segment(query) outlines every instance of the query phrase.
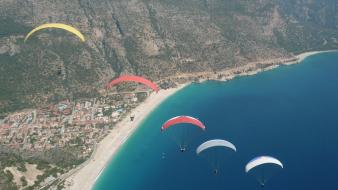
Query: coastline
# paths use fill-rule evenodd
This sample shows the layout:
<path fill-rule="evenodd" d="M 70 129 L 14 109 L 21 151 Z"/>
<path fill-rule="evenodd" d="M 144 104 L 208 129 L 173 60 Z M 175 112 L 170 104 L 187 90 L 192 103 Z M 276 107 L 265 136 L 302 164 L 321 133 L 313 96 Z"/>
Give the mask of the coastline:
<path fill-rule="evenodd" d="M 149 97 L 143 102 L 138 106 L 121 121 L 117 124 L 103 140 L 97 144 L 96 150 L 91 157 L 81 169 L 77 171 L 72 175 L 65 180 L 65 189 L 74 190 L 88 190 L 92 189 L 96 181 L 99 177 L 104 169 L 110 162 L 113 157 L 118 151 L 121 146 L 136 129 L 151 112 L 166 99 L 172 95 L 186 86 L 188 84 L 183 84 L 177 87 L 165 90 L 161 90 L 157 93 L 151 93 Z M 134 121 L 130 121 L 130 115 L 135 115 Z"/>
<path fill-rule="evenodd" d="M 86 162 L 84 166 L 74 173 L 69 176 L 65 181 L 65 189 L 74 190 L 80 189 L 85 190 L 90 190 L 92 188 L 106 166 L 117 152 L 121 146 L 142 122 L 157 106 L 167 98 L 175 93 L 190 83 L 188 82 L 176 88 L 172 88 L 167 90 L 160 90 L 157 94 L 153 93 L 142 103 L 130 113 L 120 122 L 116 126 L 97 146 L 97 148 L 90 159 Z M 238 76 L 247 76 L 254 75 L 261 72 L 277 68 L 281 65 L 291 65 L 300 63 L 308 57 L 316 54 L 330 52 L 337 52 L 338 50 L 329 50 L 327 51 L 318 51 L 306 52 L 287 59 L 272 59 L 265 62 L 260 62 L 250 63 L 238 68 L 222 71 L 216 74 L 207 75 L 209 79 L 202 79 L 202 81 L 209 80 L 227 81 L 233 79 Z M 129 116 L 135 114 L 135 121 L 131 122 L 130 123 Z M 268 65 L 265 67 L 261 68 L 260 65 Z M 191 77 L 188 75 L 183 75 L 183 77 Z M 219 78 L 220 73 L 223 75 Z M 201 74 L 205 75 L 206 73 Z"/>
<path fill-rule="evenodd" d="M 302 62 L 307 58 L 313 55 L 319 54 L 323 53 L 338 52 L 338 50 L 324 50 L 322 51 L 315 51 L 305 52 L 294 56 L 290 58 L 272 59 L 266 61 L 260 62 L 252 62 L 237 68 L 226 70 L 216 74 L 211 77 L 212 80 L 223 81 L 228 81 L 233 79 L 238 76 L 250 76 L 255 75 L 261 72 L 267 71 L 278 68 L 280 66 L 287 66 L 301 63 Z M 220 73 L 224 76 L 221 78 L 217 77 Z"/>
<path fill-rule="evenodd" d="M 298 58 L 298 62 L 302 62 L 304 60 L 308 57 L 316 54 L 325 53 L 333 52 L 337 52 L 338 50 L 327 50 L 323 51 L 316 51 L 306 52 L 295 56 Z"/>

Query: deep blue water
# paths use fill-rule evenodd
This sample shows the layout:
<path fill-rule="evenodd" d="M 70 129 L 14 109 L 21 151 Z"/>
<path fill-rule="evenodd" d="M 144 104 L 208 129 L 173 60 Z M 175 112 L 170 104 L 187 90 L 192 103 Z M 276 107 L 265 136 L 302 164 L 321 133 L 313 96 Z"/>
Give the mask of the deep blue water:
<path fill-rule="evenodd" d="M 244 168 L 247 162 L 256 156 L 263 155 L 275 156 L 284 163 L 285 168 L 269 181 L 265 189 L 276 190 L 338 190 L 338 53 L 325 53 L 310 57 L 301 64 L 290 66 L 283 66 L 277 69 L 253 76 L 240 78 L 227 82 L 207 82 L 188 86 L 166 100 L 147 118 L 139 128 L 123 146 L 102 174 L 95 186 L 94 190 L 201 190 L 250 190 L 261 189 L 256 180 L 244 172 Z M 175 143 L 161 134 L 160 129 L 163 122 L 176 115 L 189 115 L 199 118 L 207 126 L 207 131 L 191 143 L 187 152 L 181 153 Z M 203 158 L 196 156 L 195 149 L 201 142 L 214 138 L 220 138 L 228 140 L 236 145 L 238 152 L 224 161 L 224 166 L 217 176 L 213 175 L 210 165 Z"/>

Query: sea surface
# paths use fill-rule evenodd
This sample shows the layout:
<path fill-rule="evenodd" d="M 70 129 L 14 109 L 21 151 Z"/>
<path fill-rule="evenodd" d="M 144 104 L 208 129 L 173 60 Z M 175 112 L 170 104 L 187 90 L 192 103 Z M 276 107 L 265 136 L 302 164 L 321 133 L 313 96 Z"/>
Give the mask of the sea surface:
<path fill-rule="evenodd" d="M 261 73 L 254 76 L 242 77 L 226 82 L 218 82 L 214 81 L 189 85 L 166 100 L 150 115 L 127 141 L 114 157 L 98 179 L 94 188 L 96 190 L 253 190 L 261 188 L 253 176 L 245 173 L 244 168 L 247 162 L 258 155 L 271 155 L 281 160 L 284 165 L 284 169 L 280 171 L 269 180 L 264 189 L 271 190 L 338 190 L 338 53 L 322 53 L 307 58 L 300 64 L 289 66 L 282 66 L 277 69 Z M 207 131 L 193 139 L 184 153 L 180 152 L 177 144 L 160 132 L 160 128 L 163 122 L 176 115 L 190 115 L 199 119 L 206 125 Z M 214 175 L 211 168 L 206 159 L 196 155 L 195 150 L 198 145 L 207 140 L 216 138 L 226 139 L 237 146 L 237 153 L 222 159 L 223 165 L 218 175 Z"/>

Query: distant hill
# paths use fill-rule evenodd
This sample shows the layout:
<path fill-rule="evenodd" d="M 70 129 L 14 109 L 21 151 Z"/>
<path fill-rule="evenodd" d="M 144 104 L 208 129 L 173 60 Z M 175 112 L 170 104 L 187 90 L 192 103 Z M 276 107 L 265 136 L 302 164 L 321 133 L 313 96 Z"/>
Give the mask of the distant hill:
<path fill-rule="evenodd" d="M 146 76 L 156 81 L 162 78 L 180 73 L 192 73 L 200 71 L 213 71 L 235 67 L 249 62 L 288 56 L 302 52 L 312 50 L 334 49 L 338 47 L 337 18 L 337 5 L 335 0 L 148 0 L 80 0 L 76 1 L 62 0 L 55 1 L 49 0 L 1 0 L 0 8 L 0 112 L 3 113 L 26 107 L 34 106 L 67 98 L 90 97 L 95 96 L 108 80 L 121 73 L 133 73 Z M 24 36 L 34 27 L 49 22 L 58 22 L 70 24 L 81 30 L 87 39 L 86 43 L 82 43 L 72 35 L 60 30 L 46 30 L 33 36 L 27 43 L 23 43 Z"/>

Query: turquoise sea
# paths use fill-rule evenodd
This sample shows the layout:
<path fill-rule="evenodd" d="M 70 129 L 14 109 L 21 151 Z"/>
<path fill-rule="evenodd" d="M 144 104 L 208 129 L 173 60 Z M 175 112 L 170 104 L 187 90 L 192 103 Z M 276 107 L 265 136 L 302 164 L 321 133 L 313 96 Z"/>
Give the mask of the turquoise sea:
<path fill-rule="evenodd" d="M 261 188 L 254 178 L 243 171 L 247 162 L 257 155 L 271 155 L 281 160 L 284 164 L 285 168 L 277 174 L 269 181 L 264 189 L 277 190 L 338 190 L 338 53 L 322 53 L 310 57 L 304 60 L 302 64 L 285 66 L 253 76 L 237 78 L 227 82 L 207 82 L 200 84 L 192 84 L 167 99 L 150 115 L 122 147 L 98 179 L 94 188 L 96 190 L 224 190 L 253 190 Z M 191 115 L 203 121 L 207 128 L 206 132 L 192 141 L 186 152 L 181 153 L 175 143 L 160 132 L 161 123 L 176 115 Z M 203 158 L 196 156 L 195 149 L 200 143 L 213 138 L 227 139 L 236 145 L 238 152 L 232 156 L 224 159 L 224 163 L 218 175 L 213 174 L 209 164 Z"/>

